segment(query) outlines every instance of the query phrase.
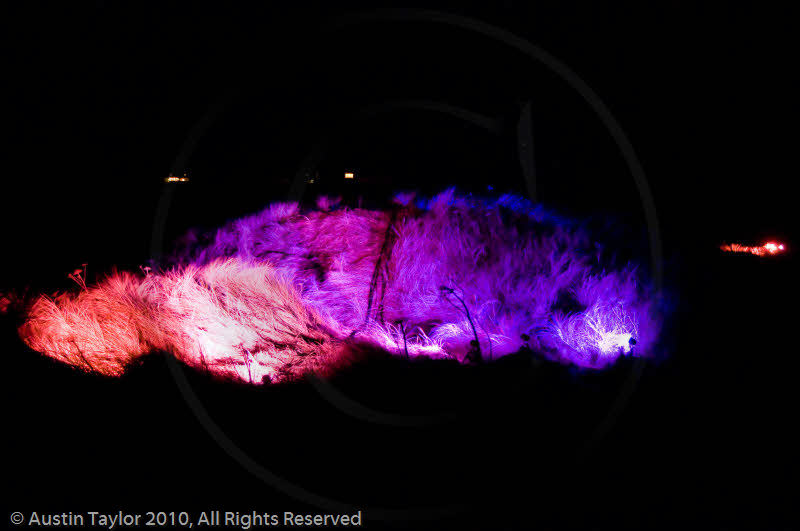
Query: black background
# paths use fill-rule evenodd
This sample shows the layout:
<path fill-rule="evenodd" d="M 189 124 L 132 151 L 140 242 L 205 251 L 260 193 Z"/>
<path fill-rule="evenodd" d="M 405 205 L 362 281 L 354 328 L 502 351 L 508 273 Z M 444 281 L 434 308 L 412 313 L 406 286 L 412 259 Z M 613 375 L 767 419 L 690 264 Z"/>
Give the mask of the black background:
<path fill-rule="evenodd" d="M 796 347 L 793 343 L 793 254 L 774 259 L 720 254 L 720 242 L 762 243 L 768 237 L 792 243 L 788 228 L 795 204 L 797 121 L 794 14 L 785 8 L 672 2 L 650 7 L 506 2 L 489 7 L 426 6 L 499 26 L 541 47 L 571 68 L 604 100 L 634 145 L 653 193 L 665 258 L 665 282 L 677 305 L 665 335 L 666 360 L 646 363 L 635 390 L 603 438 L 591 439 L 634 369 L 627 361 L 604 373 L 585 373 L 517 358 L 485 368 L 382 360 L 361 365 L 333 380 L 337 389 L 371 409 L 398 414 L 449 414 L 453 420 L 424 427 L 387 426 L 354 417 L 331 404 L 310 384 L 260 390 L 219 383 L 187 370 L 185 375 L 214 422 L 259 465 L 311 492 L 364 509 L 365 526 L 491 528 L 715 528 L 790 529 L 797 522 Z M 214 226 L 285 197 L 313 147 L 323 141 L 315 187 L 306 189 L 305 202 L 319 193 L 341 194 L 378 206 L 400 188 L 432 193 L 454 184 L 466 192 L 526 191 L 516 152 L 516 125 L 522 105 L 531 101 L 539 199 L 574 215 L 606 214 L 636 235 L 646 235 L 642 201 L 620 151 L 582 96 L 542 64 L 487 36 L 432 22 L 374 22 L 335 30 L 329 18 L 366 7 L 301 4 L 265 7 L 95 3 L 7 8 L 4 22 L 3 248 L 0 288 L 50 292 L 70 288 L 66 273 L 87 262 L 90 281 L 116 267 L 134 270 L 151 256 L 156 207 L 169 171 L 186 171 L 192 181 L 175 186 L 165 231 L 166 244 L 190 226 Z M 156 357 L 120 380 L 107 380 L 59 366 L 30 351 L 17 339 L 13 315 L 2 321 L 6 512 L 235 511 L 325 513 L 254 476 L 217 444 L 188 405 L 165 361 Z M 367 119 L 353 119 L 364 106 L 399 99 L 430 100 L 470 110 L 498 123 L 496 134 L 446 114 L 426 111 L 389 112 Z M 373 508 L 432 508 L 462 503 L 461 514 L 413 522 L 384 522 Z M 199 137 L 191 133 L 213 107 L 221 110 Z M 187 138 L 197 138 L 183 164 L 175 164 Z M 355 190 L 343 188 L 342 172 L 356 171 Z"/>

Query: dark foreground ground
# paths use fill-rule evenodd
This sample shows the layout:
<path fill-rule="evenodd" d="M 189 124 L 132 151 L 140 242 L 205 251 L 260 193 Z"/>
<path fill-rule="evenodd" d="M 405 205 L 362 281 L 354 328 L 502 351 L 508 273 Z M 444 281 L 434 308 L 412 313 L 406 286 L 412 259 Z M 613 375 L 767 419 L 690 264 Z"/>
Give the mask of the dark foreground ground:
<path fill-rule="evenodd" d="M 796 509 L 797 438 L 794 429 L 798 361 L 785 340 L 794 316 L 780 309 L 793 265 L 792 260 L 757 260 L 748 256 L 707 256 L 714 268 L 703 278 L 689 278 L 693 300 L 671 327 L 672 353 L 665 362 L 644 364 L 632 395 L 625 392 L 637 365 L 627 360 L 605 372 L 577 372 L 520 354 L 483 367 L 465 367 L 446 363 L 381 360 L 360 364 L 327 383 L 255 388 L 215 382 L 180 366 L 177 379 L 163 359 L 156 356 L 121 380 L 107 380 L 59 366 L 24 348 L 7 319 L 3 328 L 6 465 L 3 475 L 12 488 L 4 497 L 10 510 L 33 511 L 203 511 L 324 513 L 301 489 L 321 498 L 362 510 L 366 527 L 439 528 L 446 522 L 464 529 L 679 528 L 689 523 L 716 528 L 787 529 Z M 327 512 L 349 511 L 329 504 Z"/>

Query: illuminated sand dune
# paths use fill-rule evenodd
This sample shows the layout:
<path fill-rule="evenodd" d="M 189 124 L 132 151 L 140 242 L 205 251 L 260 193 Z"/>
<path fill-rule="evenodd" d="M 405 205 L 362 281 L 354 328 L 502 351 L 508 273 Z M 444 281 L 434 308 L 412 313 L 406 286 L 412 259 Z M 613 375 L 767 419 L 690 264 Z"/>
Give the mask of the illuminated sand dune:
<path fill-rule="evenodd" d="M 399 199 L 390 211 L 339 208 L 322 198 L 316 211 L 304 212 L 295 204 L 275 203 L 261 212 L 230 223 L 210 235 L 189 234 L 170 266 L 157 272 L 113 273 L 96 285 L 54 298 L 38 297 L 30 307 L 19 334 L 32 349 L 82 369 L 117 377 L 146 352 L 167 352 L 191 366 L 225 377 L 252 383 L 291 381 L 312 373 L 328 375 L 374 346 L 397 356 L 451 358 L 464 362 L 495 359 L 527 347 L 550 359 L 589 368 L 603 368 L 623 355 L 648 355 L 655 346 L 660 323 L 650 288 L 632 263 L 615 270 L 600 262 L 596 244 L 578 224 L 558 217 L 521 198 L 510 196 L 487 200 L 459 197 L 450 191 L 428 200 Z"/>

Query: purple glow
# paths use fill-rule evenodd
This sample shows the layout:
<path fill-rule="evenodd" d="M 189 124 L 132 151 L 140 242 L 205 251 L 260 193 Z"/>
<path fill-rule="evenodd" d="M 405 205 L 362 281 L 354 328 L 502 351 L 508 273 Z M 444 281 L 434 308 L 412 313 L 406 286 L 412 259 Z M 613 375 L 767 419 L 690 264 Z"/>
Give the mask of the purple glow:
<path fill-rule="evenodd" d="M 115 273 L 97 286 L 84 287 L 78 295 L 37 299 L 20 333 L 30 347 L 74 366 L 116 376 L 140 355 L 153 350 L 168 351 L 187 364 L 246 382 L 287 381 L 312 373 L 329 373 L 358 355 L 364 342 L 398 355 L 454 358 L 460 360 L 499 358 L 527 346 L 551 359 L 591 368 L 603 368 L 623 355 L 645 356 L 655 346 L 660 323 L 649 289 L 633 264 L 608 272 L 598 260 L 596 244 L 578 224 L 560 218 L 523 199 L 507 195 L 492 201 L 460 197 L 449 191 L 425 201 L 398 195 L 394 212 L 341 208 L 324 197 L 318 203 L 319 210 L 302 213 L 297 204 L 275 203 L 259 213 L 228 223 L 208 239 L 189 234 L 172 270 L 143 274 Z"/>

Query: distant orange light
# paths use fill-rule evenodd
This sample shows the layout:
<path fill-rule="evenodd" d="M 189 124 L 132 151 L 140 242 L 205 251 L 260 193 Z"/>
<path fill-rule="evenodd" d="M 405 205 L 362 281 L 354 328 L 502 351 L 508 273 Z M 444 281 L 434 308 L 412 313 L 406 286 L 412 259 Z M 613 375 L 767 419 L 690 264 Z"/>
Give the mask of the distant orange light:
<path fill-rule="evenodd" d="M 757 256 L 774 255 L 781 253 L 786 249 L 783 243 L 768 242 L 761 246 L 746 246 L 738 244 L 724 244 L 720 246 L 720 250 L 727 252 L 740 252 L 749 253 Z"/>
<path fill-rule="evenodd" d="M 189 178 L 185 176 L 181 177 L 173 176 L 171 175 L 166 178 L 165 177 L 165 182 L 188 182 Z"/>
<path fill-rule="evenodd" d="M 344 175 L 345 179 L 353 179 L 354 177 L 354 173 L 350 172 L 346 172 Z"/>

